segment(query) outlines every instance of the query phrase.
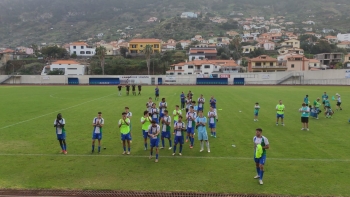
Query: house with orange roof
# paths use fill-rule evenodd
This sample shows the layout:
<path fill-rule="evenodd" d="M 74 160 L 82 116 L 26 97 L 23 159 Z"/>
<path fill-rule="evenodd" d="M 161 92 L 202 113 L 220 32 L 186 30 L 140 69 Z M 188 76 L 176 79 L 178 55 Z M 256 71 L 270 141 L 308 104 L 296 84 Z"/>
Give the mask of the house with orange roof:
<path fill-rule="evenodd" d="M 350 49 L 350 41 L 342 41 L 342 42 L 337 44 L 338 49 L 339 48 Z"/>
<path fill-rule="evenodd" d="M 338 39 L 337 36 L 326 36 L 325 38 L 329 43 L 334 44 L 338 43 Z"/>
<path fill-rule="evenodd" d="M 321 65 L 321 64 L 319 60 L 315 59 L 309 59 L 309 61 L 308 66 L 309 70 L 313 70 L 317 69 L 320 70 L 318 69 L 323 69 L 326 67 L 322 66 Z"/>
<path fill-rule="evenodd" d="M 78 42 L 74 42 L 70 43 L 69 51 L 71 56 L 72 55 L 75 54 L 80 57 L 90 57 L 94 56 L 96 52 L 96 48 L 88 45 L 86 42 L 82 42 L 80 41 Z"/>
<path fill-rule="evenodd" d="M 233 60 L 192 60 L 194 61 L 183 62 L 176 64 L 170 66 L 170 70 L 166 71 L 167 75 L 185 75 L 204 74 L 209 75 L 213 74 L 226 73 L 235 73 L 239 72 L 240 68 L 240 66 Z"/>
<path fill-rule="evenodd" d="M 263 48 L 265 50 L 275 50 L 276 44 L 275 42 L 271 42 L 271 41 L 264 40 L 264 41 L 257 43 L 256 47 L 261 48 Z"/>
<path fill-rule="evenodd" d="M 269 72 L 286 71 L 288 67 L 284 66 L 278 66 L 277 63 L 278 62 L 277 59 L 271 57 L 266 55 L 261 55 L 261 56 L 254 58 L 250 59 L 248 62 L 248 72 Z"/>
<path fill-rule="evenodd" d="M 281 46 L 285 47 L 294 48 L 300 48 L 300 41 L 295 39 L 289 39 L 291 40 L 287 40 L 281 43 L 280 42 Z"/>
<path fill-rule="evenodd" d="M 58 60 L 54 62 L 53 62 L 49 65 L 44 66 L 41 75 L 46 75 L 51 71 L 53 71 L 60 70 L 64 72 L 64 75 L 85 75 L 86 65 L 81 64 L 78 62 L 74 60 Z"/>
<path fill-rule="evenodd" d="M 135 39 L 132 39 L 129 43 L 129 53 L 134 54 L 138 54 L 142 53 L 142 52 L 146 45 L 151 45 L 153 50 L 153 53 L 158 53 L 161 51 L 162 41 L 158 39 L 150 38 L 143 39 L 139 38 Z"/>
<path fill-rule="evenodd" d="M 11 49 L 2 49 L 4 50 L 0 50 L 0 67 L 4 66 L 5 65 L 6 65 L 9 60 L 13 60 L 14 59 L 14 55 L 15 51 Z"/>
<path fill-rule="evenodd" d="M 304 71 L 309 70 L 309 59 L 307 59 L 304 55 L 294 54 L 289 54 L 284 57 L 284 62 L 283 66 L 285 66 L 287 67 L 287 71 Z"/>
<path fill-rule="evenodd" d="M 207 59 L 209 60 L 213 60 L 217 59 L 217 52 L 216 48 L 190 48 L 189 53 L 189 61 L 198 60 L 203 60 Z"/>

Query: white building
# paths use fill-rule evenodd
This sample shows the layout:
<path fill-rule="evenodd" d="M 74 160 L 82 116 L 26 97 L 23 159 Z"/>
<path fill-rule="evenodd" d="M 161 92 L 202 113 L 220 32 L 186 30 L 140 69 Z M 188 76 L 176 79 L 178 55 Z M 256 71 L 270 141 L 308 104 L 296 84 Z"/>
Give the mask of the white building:
<path fill-rule="evenodd" d="M 64 71 L 64 75 L 84 75 L 85 73 L 86 66 L 79 63 L 75 61 L 71 60 L 56 60 L 58 61 L 54 62 L 50 65 L 45 66 L 42 71 L 41 75 L 46 75 L 51 71 L 60 70 Z"/>
<path fill-rule="evenodd" d="M 96 48 L 91 46 L 88 46 L 88 44 L 84 42 L 72 42 L 74 43 L 70 43 L 70 55 L 75 54 L 78 56 L 85 57 L 90 57 L 94 56 L 96 52 Z"/>
<path fill-rule="evenodd" d="M 193 60 L 195 61 L 184 62 L 176 64 L 170 66 L 170 70 L 166 71 L 167 76 L 168 75 L 186 75 L 203 74 L 208 75 L 218 73 L 238 73 L 240 66 L 233 60 Z"/>
<path fill-rule="evenodd" d="M 337 33 L 337 39 L 342 42 L 343 41 L 350 41 L 350 34 L 343 34 L 339 33 L 338 35 Z"/>

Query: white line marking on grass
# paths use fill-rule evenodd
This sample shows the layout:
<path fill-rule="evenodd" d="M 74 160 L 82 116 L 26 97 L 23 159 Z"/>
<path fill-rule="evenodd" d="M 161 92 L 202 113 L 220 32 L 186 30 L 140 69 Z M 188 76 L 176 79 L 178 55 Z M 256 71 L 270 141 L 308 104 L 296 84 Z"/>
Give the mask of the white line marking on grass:
<path fill-rule="evenodd" d="M 65 155 L 61 154 L 4 154 L 0 153 L 0 156 L 17 156 L 22 157 L 20 156 L 39 157 L 115 157 L 136 158 L 148 158 L 149 156 L 150 155 L 145 156 L 139 155 L 118 155 L 90 154 L 69 154 Z M 161 158 L 165 158 L 194 159 L 211 159 L 232 160 L 253 160 L 253 158 L 243 157 L 215 157 L 207 156 L 209 157 L 201 156 L 177 156 L 179 155 L 173 156 L 166 156 L 160 155 Z M 326 162 L 350 162 L 350 159 L 321 159 L 313 158 L 315 159 L 309 158 L 267 158 L 268 160 L 283 161 L 305 161 Z"/>
<path fill-rule="evenodd" d="M 37 117 L 22 121 L 6 126 L 0 128 L 0 130 L 4 129 L 17 125 L 33 120 L 49 115 L 63 111 L 73 108 L 83 105 L 87 103 L 88 103 L 101 99 L 117 94 L 118 93 L 113 93 L 115 94 L 111 94 L 103 97 L 98 98 L 88 101 L 82 103 L 69 107 L 59 110 L 55 111 L 39 116 L 37 116 Z"/>

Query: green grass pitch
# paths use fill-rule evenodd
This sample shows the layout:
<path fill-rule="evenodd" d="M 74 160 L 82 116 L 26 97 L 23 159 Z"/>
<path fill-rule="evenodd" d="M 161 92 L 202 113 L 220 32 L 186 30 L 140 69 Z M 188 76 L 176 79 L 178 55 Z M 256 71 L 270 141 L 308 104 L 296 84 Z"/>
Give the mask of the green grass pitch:
<path fill-rule="evenodd" d="M 160 97 L 166 97 L 170 112 L 179 101 L 181 91 L 193 90 L 195 100 L 202 93 L 208 102 L 211 95 L 216 96 L 219 116 L 216 139 L 210 138 L 211 153 L 199 152 L 199 141 L 195 141 L 194 149 L 189 149 L 188 144 L 184 145 L 183 156 L 171 156 L 172 151 L 167 149 L 160 150 L 159 163 L 148 159 L 149 151 L 144 151 L 140 120 L 149 96 L 154 97 L 154 87 L 143 87 L 142 96 L 125 96 L 125 88 L 122 97 L 117 96 L 117 86 L 0 86 L 1 98 L 0 131 L 1 138 L 0 147 L 0 188 L 31 188 L 112 190 L 179 191 L 262 194 L 310 195 L 350 195 L 349 178 L 349 130 L 350 106 L 348 101 L 350 97 L 349 87 L 323 87 L 319 86 L 305 87 L 297 86 L 279 87 L 179 86 L 160 86 Z M 310 131 L 301 131 L 300 115 L 298 111 L 305 95 L 308 94 L 311 102 L 322 95 L 325 90 L 331 96 L 338 93 L 342 95 L 344 111 L 335 112 L 333 119 L 327 119 L 322 115 L 319 120 L 310 119 Z M 267 152 L 267 161 L 265 166 L 264 185 L 262 186 L 253 178 L 256 174 L 253 158 L 253 146 L 252 139 L 258 126 L 263 128 L 263 134 L 269 139 L 270 148 Z M 117 123 L 125 106 L 129 106 L 133 116 L 133 142 L 130 156 L 122 156 L 122 147 Z M 102 151 L 100 155 L 91 153 L 92 120 L 98 111 L 102 111 L 105 124 L 102 143 L 107 149 Z M 59 154 L 60 149 L 55 133 L 53 122 L 58 112 L 61 112 L 66 121 L 68 155 Z M 286 127 L 275 126 L 275 106 L 281 98 L 286 107 L 285 120 Z M 253 122 L 254 102 L 259 102 L 261 107 L 259 122 Z M 205 103 L 205 115 L 210 105 Z M 335 111 L 335 101 L 330 102 Z"/>

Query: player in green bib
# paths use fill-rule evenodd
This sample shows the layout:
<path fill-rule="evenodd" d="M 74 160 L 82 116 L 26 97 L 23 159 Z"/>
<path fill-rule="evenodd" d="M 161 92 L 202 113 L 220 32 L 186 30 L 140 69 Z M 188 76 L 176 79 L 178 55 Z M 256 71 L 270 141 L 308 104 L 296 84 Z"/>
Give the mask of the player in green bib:
<path fill-rule="evenodd" d="M 124 155 L 125 154 L 130 155 L 130 149 L 131 151 L 130 144 L 131 137 L 130 134 L 130 120 L 131 119 L 127 118 L 127 114 L 128 113 L 124 112 L 122 114 L 122 119 L 119 120 L 119 126 L 121 134 L 123 145 L 123 150 L 124 150 L 122 154 Z M 128 152 L 126 152 L 126 142 L 128 145 Z"/>
<path fill-rule="evenodd" d="M 320 102 L 320 98 L 317 98 L 313 103 L 314 109 L 316 110 L 314 110 L 316 114 L 316 119 L 318 119 L 318 114 L 320 113 L 320 109 L 321 103 Z"/>
<path fill-rule="evenodd" d="M 174 111 L 173 110 L 174 123 L 178 122 L 179 116 L 183 115 L 182 114 L 182 112 L 179 108 L 179 105 L 176 105 L 176 107 Z"/>
<path fill-rule="evenodd" d="M 141 117 L 142 130 L 144 141 L 144 150 L 147 150 L 147 145 L 148 131 L 149 125 L 150 125 L 152 120 L 150 116 L 149 117 L 149 113 L 146 109 L 146 111 L 144 111 L 144 115 L 145 116 Z"/>
<path fill-rule="evenodd" d="M 284 126 L 285 126 L 284 123 L 284 115 L 285 107 L 283 103 L 282 104 L 282 100 L 279 100 L 279 104 L 277 104 L 276 109 L 277 113 L 276 122 L 276 126 L 278 126 L 279 119 L 281 118 L 281 125 Z"/>

